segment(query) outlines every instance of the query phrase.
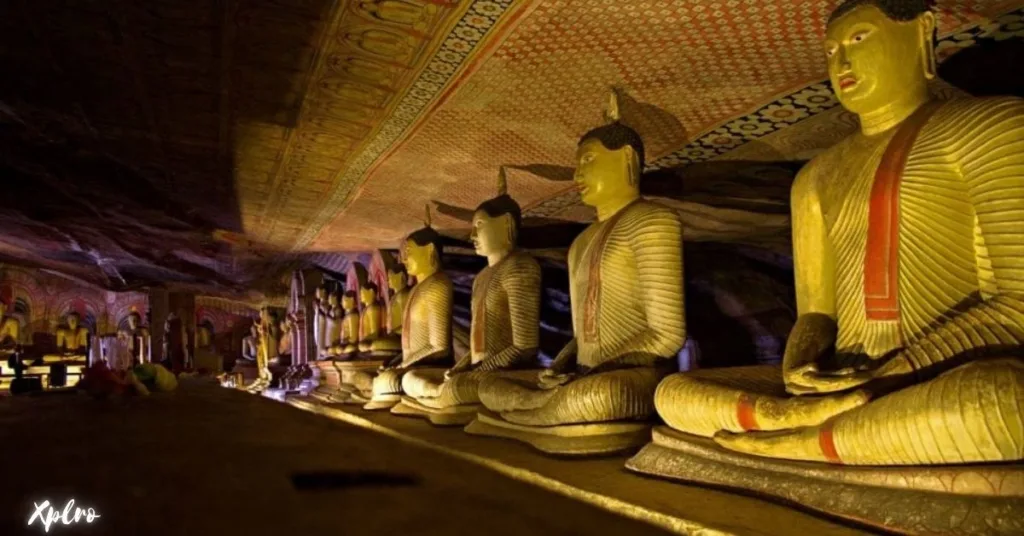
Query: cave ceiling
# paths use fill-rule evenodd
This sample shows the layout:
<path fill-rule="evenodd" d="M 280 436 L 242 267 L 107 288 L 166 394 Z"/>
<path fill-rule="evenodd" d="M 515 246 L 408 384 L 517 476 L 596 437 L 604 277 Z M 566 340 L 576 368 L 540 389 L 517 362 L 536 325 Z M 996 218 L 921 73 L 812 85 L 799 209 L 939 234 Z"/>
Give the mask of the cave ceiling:
<path fill-rule="evenodd" d="M 524 206 L 530 248 L 558 250 L 592 215 L 570 188 L 573 149 L 580 134 L 599 124 L 612 86 L 622 95 L 623 120 L 644 135 L 648 157 L 644 193 L 679 210 L 689 239 L 754 244 L 784 252 L 788 247 L 788 187 L 799 164 L 857 128 L 855 119 L 837 105 L 828 87 L 820 42 L 834 0 L 519 1 L 505 0 L 67 0 L 8 0 L 0 9 L 0 261 L 48 269 L 117 291 L 160 283 L 210 294 L 282 293 L 284 272 L 331 253 L 395 247 L 402 236 L 421 225 L 425 204 L 434 207 L 434 224 L 457 240 L 466 236 L 468 211 L 493 194 L 497 169 L 507 167 L 510 193 Z M 1008 57 L 1020 58 L 1023 1 L 939 0 L 940 53 L 949 76 L 936 92 L 1021 92 L 1019 73 L 991 81 L 963 75 L 968 64 L 1007 74 Z"/>

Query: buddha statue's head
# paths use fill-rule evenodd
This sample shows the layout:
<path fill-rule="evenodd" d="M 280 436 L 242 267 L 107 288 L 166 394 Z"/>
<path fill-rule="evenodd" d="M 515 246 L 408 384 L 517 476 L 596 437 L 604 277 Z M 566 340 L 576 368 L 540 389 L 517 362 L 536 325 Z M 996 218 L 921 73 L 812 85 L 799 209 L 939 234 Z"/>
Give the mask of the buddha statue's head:
<path fill-rule="evenodd" d="M 407 237 L 403 251 L 403 261 L 409 273 L 421 281 L 439 270 L 441 265 L 442 243 L 442 236 L 430 226 L 429 207 L 428 206 L 426 224 L 424 228 L 414 232 Z"/>
<path fill-rule="evenodd" d="M 258 337 L 259 332 L 258 331 L 258 327 L 255 323 L 251 325 L 250 330 L 250 335 L 253 337 Z"/>
<path fill-rule="evenodd" d="M 72 312 L 66 315 L 66 323 L 69 329 L 73 331 L 79 328 L 80 321 L 80 317 L 78 313 Z"/>
<path fill-rule="evenodd" d="M 339 300 L 340 300 L 338 292 L 331 292 L 328 296 L 328 305 L 331 307 L 337 307 L 339 304 Z"/>
<path fill-rule="evenodd" d="M 342 299 L 342 308 L 346 311 L 353 311 L 356 307 L 356 293 L 353 291 L 346 291 Z"/>
<path fill-rule="evenodd" d="M 368 306 L 377 302 L 377 285 L 371 282 L 369 282 L 361 286 L 359 295 L 360 301 L 364 306 Z"/>
<path fill-rule="evenodd" d="M 198 347 L 209 347 L 212 343 L 212 332 L 209 326 L 205 325 L 200 325 L 197 330 L 196 343 Z"/>
<path fill-rule="evenodd" d="M 507 194 L 507 184 L 503 167 L 499 172 L 498 191 L 498 196 L 480 204 L 474 213 L 470 238 L 478 255 L 490 258 L 502 256 L 515 248 L 522 217 L 520 205 Z"/>
<path fill-rule="evenodd" d="M 322 286 L 316 288 L 315 293 L 315 297 L 317 300 L 322 302 L 326 297 L 327 293 L 327 289 Z"/>
<path fill-rule="evenodd" d="M 290 322 L 286 319 L 284 319 L 279 322 L 279 327 L 282 333 L 286 333 L 290 331 L 291 330 L 291 326 Z"/>
<path fill-rule="evenodd" d="M 134 331 L 140 326 L 141 322 L 141 316 L 138 312 L 132 311 L 127 318 L 127 322 L 130 330 Z"/>
<path fill-rule="evenodd" d="M 579 142 L 576 157 L 577 162 L 574 179 L 584 204 L 598 208 L 623 204 L 639 197 L 639 181 L 644 162 L 645 152 L 642 139 L 637 132 L 619 121 L 617 94 L 613 90 L 609 109 L 605 116 L 609 123 L 594 129 L 583 135 Z"/>
<path fill-rule="evenodd" d="M 402 291 L 407 287 L 407 275 L 405 267 L 403 264 L 399 264 L 393 267 L 387 269 L 387 280 L 389 289 L 395 293 Z"/>
<path fill-rule="evenodd" d="M 936 20 L 929 7 L 929 0 L 847 0 L 832 13 L 826 32 L 825 48 L 830 79 L 841 104 L 850 111 L 859 114 L 879 111 L 910 96 L 927 92 L 927 82 L 936 76 L 935 40 Z"/>

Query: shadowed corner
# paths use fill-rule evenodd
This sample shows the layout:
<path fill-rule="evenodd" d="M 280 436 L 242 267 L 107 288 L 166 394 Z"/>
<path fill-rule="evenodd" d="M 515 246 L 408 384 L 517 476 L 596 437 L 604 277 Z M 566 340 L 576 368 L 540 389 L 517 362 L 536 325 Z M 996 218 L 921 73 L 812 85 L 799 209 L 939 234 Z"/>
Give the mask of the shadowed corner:
<path fill-rule="evenodd" d="M 420 484 L 420 479 L 414 475 L 395 473 L 371 471 L 316 471 L 296 473 L 291 476 L 292 485 L 296 490 L 304 492 L 315 492 L 354 488 L 379 487 L 405 487 L 416 486 Z"/>

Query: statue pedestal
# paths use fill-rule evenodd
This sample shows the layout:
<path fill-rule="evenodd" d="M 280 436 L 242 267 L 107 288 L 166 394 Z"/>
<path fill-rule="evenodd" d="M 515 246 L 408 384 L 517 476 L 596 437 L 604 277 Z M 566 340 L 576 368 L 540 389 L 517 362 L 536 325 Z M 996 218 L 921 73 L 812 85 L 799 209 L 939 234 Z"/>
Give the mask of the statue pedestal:
<path fill-rule="evenodd" d="M 372 390 L 373 379 L 377 374 L 378 369 L 386 362 L 380 360 L 353 360 L 349 361 L 338 361 L 334 363 L 340 377 L 341 389 L 347 394 L 345 402 L 360 403 L 365 404 L 372 396 Z"/>
<path fill-rule="evenodd" d="M 488 411 L 480 411 L 477 416 L 465 429 L 468 434 L 510 438 L 527 443 L 544 453 L 565 456 L 587 456 L 615 454 L 634 450 L 649 441 L 651 425 L 647 423 L 635 423 L 617 422 L 536 427 L 513 424 Z"/>
<path fill-rule="evenodd" d="M 900 533 L 941 535 L 986 534 L 1023 534 L 1024 527 L 1024 464 L 900 467 L 843 466 L 762 458 L 733 452 L 720 447 L 712 441 L 659 426 L 653 430 L 653 441 L 627 463 L 627 468 L 641 473 L 701 484 L 732 488 L 767 496 L 846 519 Z"/>
<path fill-rule="evenodd" d="M 317 388 L 310 395 L 326 402 L 329 402 L 332 396 L 339 392 L 340 382 L 340 375 L 335 367 L 335 360 L 325 359 L 314 362 L 319 372 L 319 384 Z"/>

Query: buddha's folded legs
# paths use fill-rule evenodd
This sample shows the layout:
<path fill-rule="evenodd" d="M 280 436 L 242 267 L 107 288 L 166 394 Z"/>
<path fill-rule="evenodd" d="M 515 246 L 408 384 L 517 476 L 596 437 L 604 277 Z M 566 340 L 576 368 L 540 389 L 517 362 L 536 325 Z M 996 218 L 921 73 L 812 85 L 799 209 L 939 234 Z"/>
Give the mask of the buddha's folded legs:
<path fill-rule="evenodd" d="M 479 388 L 479 399 L 489 410 L 500 413 L 502 418 L 512 423 L 533 426 L 550 426 L 570 424 L 604 422 L 622 420 L 645 420 L 654 414 L 653 398 L 656 387 L 664 374 L 653 368 L 635 368 L 579 377 L 567 384 L 550 389 L 541 388 L 536 379 L 531 380 L 499 374 L 485 376 Z"/>
<path fill-rule="evenodd" d="M 756 366 L 721 369 L 708 369 L 670 375 L 658 387 L 654 399 L 658 413 L 670 427 L 688 433 L 710 438 L 718 431 L 778 430 L 820 424 L 829 418 L 864 404 L 869 398 L 865 391 L 820 396 L 791 396 L 786 393 L 779 367 Z"/>
<path fill-rule="evenodd" d="M 440 368 L 424 368 L 410 371 L 402 378 L 402 389 L 406 395 L 417 399 L 432 398 L 437 398 L 441 392 L 441 388 L 444 383 L 444 376 L 446 369 Z"/>
<path fill-rule="evenodd" d="M 383 371 L 373 379 L 373 392 L 374 396 L 383 395 L 402 394 L 402 377 L 408 371 L 404 370 L 387 369 Z"/>
<path fill-rule="evenodd" d="M 717 434 L 715 441 L 733 450 L 770 457 L 860 465 L 916 465 L 1014 461 L 1024 459 L 1024 423 L 1021 410 L 1024 406 L 1024 364 L 1016 358 L 971 362 L 929 381 L 904 389 L 842 414 L 820 425 L 781 433 Z"/>

